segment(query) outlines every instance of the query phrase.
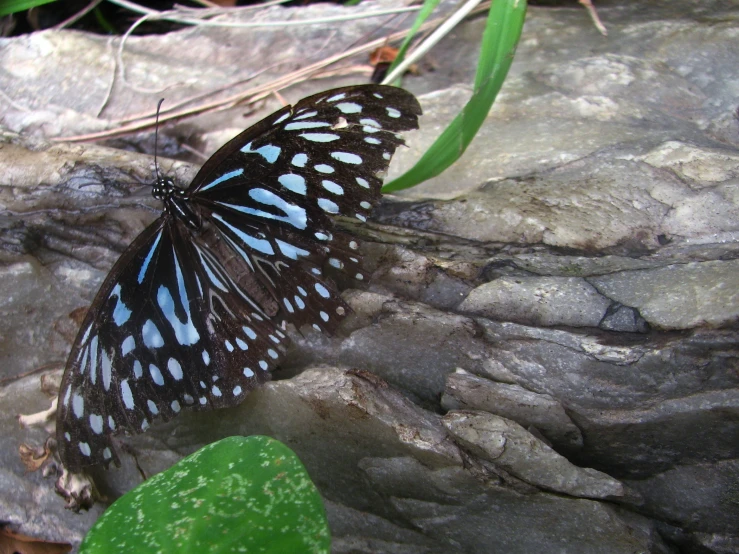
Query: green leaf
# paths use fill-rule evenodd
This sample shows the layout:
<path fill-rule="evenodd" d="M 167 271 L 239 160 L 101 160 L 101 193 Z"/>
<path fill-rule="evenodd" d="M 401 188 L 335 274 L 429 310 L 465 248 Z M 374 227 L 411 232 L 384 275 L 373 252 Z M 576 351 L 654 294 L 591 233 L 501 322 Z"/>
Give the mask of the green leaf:
<path fill-rule="evenodd" d="M 388 75 L 393 71 L 398 64 L 402 62 L 413 38 L 427 18 L 428 18 L 439 3 L 440 0 L 425 0 L 423 5 L 416 18 L 413 25 L 409 31 L 400 47 L 396 58 L 387 70 Z M 394 84 L 398 87 L 400 79 L 398 79 Z"/>
<path fill-rule="evenodd" d="M 224 553 L 230 552 L 293 553 L 329 553 L 330 537 L 322 500 L 301 462 L 290 449 L 278 441 L 264 436 L 227 438 L 207 446 L 182 460 L 170 469 L 151 478 L 116 501 L 100 518 L 86 536 L 80 548 L 80 554 L 120 552 Z"/>
<path fill-rule="evenodd" d="M 53 1 L 55 0 L 2 0 L 0 3 L 0 16 L 2 16 L 27 10 Z"/>
<path fill-rule="evenodd" d="M 383 187 L 383 192 L 392 192 L 412 187 L 441 173 L 462 156 L 486 118 L 509 70 L 521 32 L 525 18 L 526 0 L 495 0 L 491 6 L 481 45 L 473 95 L 463 109 L 413 167 L 407 172 Z"/>

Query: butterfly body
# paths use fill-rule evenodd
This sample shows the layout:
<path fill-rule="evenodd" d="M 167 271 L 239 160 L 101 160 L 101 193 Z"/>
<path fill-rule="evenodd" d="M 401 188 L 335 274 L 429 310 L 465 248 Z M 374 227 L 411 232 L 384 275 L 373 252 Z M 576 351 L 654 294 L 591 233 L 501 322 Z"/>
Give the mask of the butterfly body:
<path fill-rule="evenodd" d="M 333 227 L 331 216 L 344 215 L 364 221 L 380 196 L 381 182 L 395 148 L 404 143 L 397 133 L 416 128 L 420 107 L 412 95 L 402 90 L 373 84 L 326 91 L 281 109 L 229 141 L 206 162 L 187 189 L 179 188 L 170 178 L 158 178 L 151 191 L 163 204 L 163 213 L 136 238 L 114 266 L 95 297 L 72 348 L 60 388 L 57 421 L 57 440 L 60 459 L 69 470 L 119 461 L 111 440 L 113 434 L 144 432 L 155 419 L 170 419 L 185 409 L 203 410 L 237 405 L 249 390 L 266 380 L 286 349 L 285 322 L 333 333 L 348 310 L 332 282 L 324 276 L 323 267 L 329 265 L 363 280 L 356 240 Z"/>

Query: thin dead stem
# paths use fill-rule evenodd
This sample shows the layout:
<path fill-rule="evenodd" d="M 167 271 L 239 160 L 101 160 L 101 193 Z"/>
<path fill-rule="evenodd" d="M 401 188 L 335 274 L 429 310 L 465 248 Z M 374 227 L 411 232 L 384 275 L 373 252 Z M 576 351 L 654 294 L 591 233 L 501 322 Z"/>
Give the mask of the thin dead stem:
<path fill-rule="evenodd" d="M 352 66 L 327 70 L 327 67 L 357 55 L 369 52 L 390 42 L 394 42 L 403 39 L 408 31 L 403 30 L 364 43 L 318 61 L 264 84 L 240 91 L 220 99 L 202 102 L 190 107 L 183 107 L 203 99 L 236 87 L 252 79 L 241 80 L 227 86 L 205 92 L 181 101 L 177 105 L 171 106 L 160 115 L 160 123 L 192 116 L 211 111 L 218 111 L 231 108 L 244 103 L 251 104 L 267 98 L 277 92 L 304 81 L 323 77 L 361 73 L 369 74 L 367 66 Z M 55 138 L 55 142 L 75 142 L 99 140 L 143 130 L 154 126 L 155 118 L 152 111 L 138 116 L 130 116 L 117 120 L 125 124 L 109 130 L 81 135 Z M 425 32 L 437 26 L 447 18 L 443 17 L 428 21 L 421 26 L 418 32 Z M 489 7 L 489 2 L 485 2 L 470 13 L 471 16 Z M 120 64 L 122 48 L 122 44 L 118 49 Z M 142 18 L 133 25 L 139 25 L 145 18 Z M 124 37 L 130 36 L 133 26 Z"/>

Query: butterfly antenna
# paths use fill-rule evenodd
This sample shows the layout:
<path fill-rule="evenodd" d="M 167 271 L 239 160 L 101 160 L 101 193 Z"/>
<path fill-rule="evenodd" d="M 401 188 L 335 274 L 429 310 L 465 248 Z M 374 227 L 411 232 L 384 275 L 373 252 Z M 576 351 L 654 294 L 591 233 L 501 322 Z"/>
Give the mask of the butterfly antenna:
<path fill-rule="evenodd" d="M 158 148 L 158 136 L 159 120 L 160 110 L 161 106 L 164 101 L 164 98 L 161 98 L 158 103 L 156 112 L 155 129 L 155 151 L 154 156 L 155 170 L 157 181 L 158 183 L 161 179 L 159 171 L 157 158 Z"/>

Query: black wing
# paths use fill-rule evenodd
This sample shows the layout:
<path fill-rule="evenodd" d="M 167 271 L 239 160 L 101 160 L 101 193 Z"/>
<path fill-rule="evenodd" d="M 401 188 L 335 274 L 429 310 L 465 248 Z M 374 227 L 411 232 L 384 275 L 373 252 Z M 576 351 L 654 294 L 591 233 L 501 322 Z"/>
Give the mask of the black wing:
<path fill-rule="evenodd" d="M 402 89 L 377 85 L 366 85 L 331 90 L 306 98 L 267 117 L 226 144 L 202 168 L 187 191 L 188 197 L 200 210 L 204 221 L 210 221 L 219 235 L 254 273 L 280 306 L 279 317 L 299 326 L 309 324 L 332 333 L 348 311 L 332 282 L 322 275 L 325 262 L 357 279 L 364 279 L 355 239 L 335 230 L 330 216 L 341 215 L 364 221 L 380 198 L 383 178 L 395 149 L 404 142 L 398 132 L 417 128 L 421 109 L 415 97 Z"/>
<path fill-rule="evenodd" d="M 121 432 L 137 433 L 146 429 L 154 418 L 170 418 L 184 409 L 207 409 L 237 404 L 248 390 L 266 379 L 282 353 L 285 336 L 276 322 L 285 319 L 299 326 L 305 323 L 332 332 L 347 311 L 333 284 L 322 275 L 325 262 L 362 279 L 356 241 L 332 229 L 331 215 L 344 215 L 364 220 L 380 197 L 382 178 L 396 147 L 403 143 L 397 132 L 416 127 L 420 108 L 414 97 L 401 89 L 371 85 L 338 89 L 312 96 L 273 114 L 230 141 L 205 164 L 184 195 L 165 196 L 165 213 L 142 233 L 118 260 L 93 301 L 68 359 L 59 395 L 57 437 L 61 459 L 69 470 L 119 460 L 110 437 Z"/>
<path fill-rule="evenodd" d="M 68 360 L 60 390 L 57 420 L 58 449 L 64 465 L 73 471 L 85 466 L 119 461 L 110 436 L 123 432 L 134 433 L 144 432 L 155 418 L 169 419 L 184 409 L 210 409 L 238 404 L 250 389 L 267 379 L 282 351 L 285 337 L 258 303 L 236 284 L 216 256 L 191 236 L 189 229 L 172 216 L 163 215 L 137 238 L 117 262 L 99 291 L 85 319 Z"/>

